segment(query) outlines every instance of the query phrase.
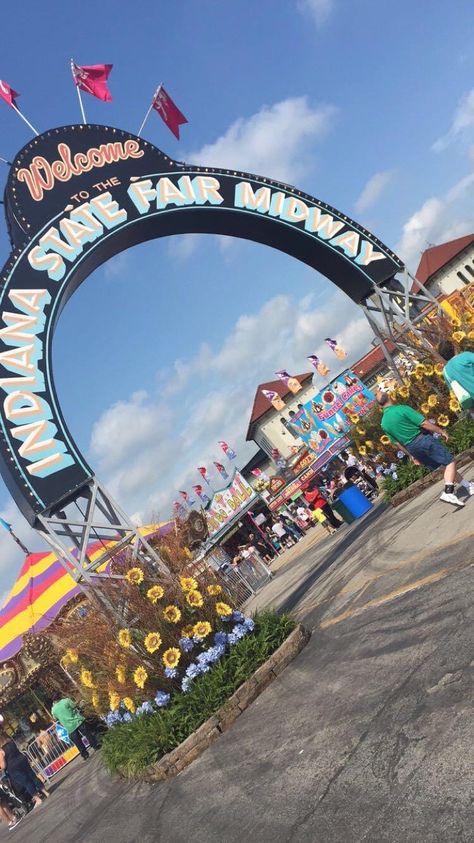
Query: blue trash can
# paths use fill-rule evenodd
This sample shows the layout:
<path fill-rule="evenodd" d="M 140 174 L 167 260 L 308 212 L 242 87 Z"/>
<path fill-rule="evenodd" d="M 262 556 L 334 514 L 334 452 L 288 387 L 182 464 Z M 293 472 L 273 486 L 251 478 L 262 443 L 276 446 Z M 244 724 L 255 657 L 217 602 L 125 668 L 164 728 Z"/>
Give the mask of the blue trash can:
<path fill-rule="evenodd" d="M 339 499 L 355 518 L 358 518 L 367 513 L 373 506 L 372 502 L 364 495 L 356 485 L 348 484 L 339 495 Z"/>

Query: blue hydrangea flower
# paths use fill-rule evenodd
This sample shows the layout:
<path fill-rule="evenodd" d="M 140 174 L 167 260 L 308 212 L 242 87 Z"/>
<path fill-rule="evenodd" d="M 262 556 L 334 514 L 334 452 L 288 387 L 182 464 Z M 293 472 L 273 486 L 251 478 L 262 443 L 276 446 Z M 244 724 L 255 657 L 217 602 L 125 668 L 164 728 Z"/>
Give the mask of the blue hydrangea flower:
<path fill-rule="evenodd" d="M 184 637 L 179 639 L 178 644 L 180 648 L 183 652 L 189 652 L 193 649 L 194 645 L 194 641 L 190 638 Z"/>
<path fill-rule="evenodd" d="M 139 717 L 140 716 L 144 714 L 148 714 L 153 713 L 153 707 L 150 701 L 145 701 L 137 708 L 136 713 Z"/>
<path fill-rule="evenodd" d="M 244 626 L 240 624 L 236 624 L 233 628 L 232 633 L 236 636 L 238 640 L 244 637 L 247 631 Z"/>
<path fill-rule="evenodd" d="M 210 648 L 207 652 L 207 659 L 208 663 L 213 663 L 219 659 L 224 655 L 225 651 L 225 647 L 221 645 L 216 645 Z"/>
<path fill-rule="evenodd" d="M 106 725 L 110 728 L 122 721 L 122 718 L 118 711 L 109 711 L 106 717 Z"/>
<path fill-rule="evenodd" d="M 215 645 L 220 646 L 222 645 L 224 648 L 227 641 L 227 634 L 224 632 L 217 632 L 214 636 L 214 641 Z"/>
<path fill-rule="evenodd" d="M 178 672 L 176 668 L 167 668 L 169 667 L 165 668 L 164 673 L 165 677 L 169 679 L 175 679 L 178 674 Z"/>
<path fill-rule="evenodd" d="M 222 622 L 228 623 L 232 621 L 232 615 L 227 615 L 229 616 L 221 616 L 220 618 Z"/>
<path fill-rule="evenodd" d="M 169 704 L 170 698 L 170 694 L 160 691 L 158 691 L 154 699 L 155 703 L 159 708 L 164 707 Z"/>
<path fill-rule="evenodd" d="M 245 617 L 242 612 L 241 612 L 237 610 L 235 611 L 234 611 L 232 616 L 232 620 L 237 622 L 241 622 L 243 621 Z"/>
<path fill-rule="evenodd" d="M 236 636 L 234 632 L 228 634 L 228 642 L 231 646 L 237 643 L 239 639 L 240 638 Z"/>
<path fill-rule="evenodd" d="M 186 693 L 189 689 L 192 680 L 188 677 L 185 676 L 182 681 L 181 686 L 183 693 Z"/>
<path fill-rule="evenodd" d="M 199 666 L 193 663 L 191 664 L 190 664 L 186 670 L 186 674 L 185 678 L 187 678 L 190 680 L 194 679 L 195 677 L 199 675 Z"/>
<path fill-rule="evenodd" d="M 199 664 L 199 669 L 198 667 L 199 673 L 203 674 L 208 672 L 210 668 L 209 664 L 207 662 L 203 662 Z"/>
<path fill-rule="evenodd" d="M 246 617 L 243 623 L 243 625 L 249 632 L 253 631 L 255 627 L 255 623 L 253 619 L 249 617 Z"/>
<path fill-rule="evenodd" d="M 126 712 L 123 716 L 123 718 L 122 718 L 124 722 L 131 722 L 133 718 L 132 714 L 130 712 Z"/>

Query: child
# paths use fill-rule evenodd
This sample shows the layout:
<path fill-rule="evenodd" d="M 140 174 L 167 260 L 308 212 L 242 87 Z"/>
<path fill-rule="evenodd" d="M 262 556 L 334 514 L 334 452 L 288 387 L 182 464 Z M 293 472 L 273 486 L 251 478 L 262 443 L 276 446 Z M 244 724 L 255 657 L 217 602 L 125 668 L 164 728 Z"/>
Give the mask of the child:
<path fill-rule="evenodd" d="M 320 523 L 323 527 L 329 534 L 333 534 L 335 532 L 335 528 L 332 527 L 323 511 L 319 508 L 316 508 L 311 512 L 313 520 Z"/>

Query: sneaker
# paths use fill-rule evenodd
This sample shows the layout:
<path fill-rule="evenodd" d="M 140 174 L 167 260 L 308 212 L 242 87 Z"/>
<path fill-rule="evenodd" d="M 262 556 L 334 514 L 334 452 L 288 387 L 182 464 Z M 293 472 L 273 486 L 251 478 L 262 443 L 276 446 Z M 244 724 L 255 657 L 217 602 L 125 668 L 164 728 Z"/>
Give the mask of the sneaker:
<path fill-rule="evenodd" d="M 459 499 L 453 492 L 451 493 L 443 492 L 440 497 L 440 501 L 446 502 L 459 507 L 463 507 L 465 505 L 464 502 Z"/>
<path fill-rule="evenodd" d="M 8 826 L 9 830 L 13 830 L 21 821 L 21 818 L 15 817 L 15 819 L 14 820 L 10 822 Z"/>
<path fill-rule="evenodd" d="M 459 484 L 460 488 L 461 488 L 465 490 L 469 496 L 473 496 L 474 494 L 474 482 L 466 480 L 464 480 Z"/>

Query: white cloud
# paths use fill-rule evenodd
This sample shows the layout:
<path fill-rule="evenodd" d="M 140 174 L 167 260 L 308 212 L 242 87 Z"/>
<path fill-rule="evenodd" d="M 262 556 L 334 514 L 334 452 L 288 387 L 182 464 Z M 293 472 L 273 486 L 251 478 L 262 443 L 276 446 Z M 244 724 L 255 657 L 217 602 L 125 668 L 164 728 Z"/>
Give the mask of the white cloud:
<path fill-rule="evenodd" d="M 464 135 L 468 129 L 474 126 L 474 88 L 473 88 L 463 96 L 460 101 L 455 112 L 451 125 L 447 133 L 443 136 L 436 140 L 432 147 L 435 152 L 440 152 L 444 150 L 455 141 Z"/>
<path fill-rule="evenodd" d="M 403 226 L 402 235 L 396 249 L 409 266 L 416 270 L 416 265 L 420 259 L 422 252 L 431 245 L 441 243 L 472 232 L 474 228 L 474 214 L 470 189 L 474 183 L 474 174 L 470 173 L 460 180 L 441 197 L 431 197 L 411 216 Z"/>
<path fill-rule="evenodd" d="M 14 541 L 8 531 L 0 527 L 0 606 L 2 605 L 20 569 L 25 557 L 23 552 Z M 49 549 L 36 531 L 31 528 L 23 517 L 13 501 L 9 501 L 0 514 L 3 519 L 12 526 L 13 530 L 30 552 L 42 552 Z"/>
<path fill-rule="evenodd" d="M 374 174 L 366 183 L 360 195 L 354 204 L 355 210 L 360 213 L 366 210 L 377 202 L 385 188 L 393 178 L 394 174 L 394 170 L 386 170 Z"/>
<path fill-rule="evenodd" d="M 301 12 L 310 16 L 318 27 L 321 27 L 326 21 L 332 12 L 334 7 L 334 3 L 333 0 L 297 0 L 297 9 Z"/>
<path fill-rule="evenodd" d="M 286 99 L 271 106 L 264 106 L 248 119 L 240 118 L 233 123 L 224 134 L 215 141 L 190 154 L 187 158 L 191 163 L 256 173 L 289 184 L 300 178 L 311 166 L 314 156 L 313 142 L 326 134 L 333 124 L 337 108 L 326 103 L 313 108 L 305 96 Z"/>

